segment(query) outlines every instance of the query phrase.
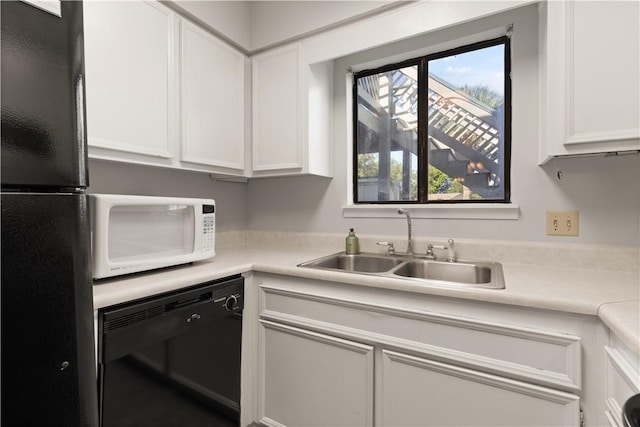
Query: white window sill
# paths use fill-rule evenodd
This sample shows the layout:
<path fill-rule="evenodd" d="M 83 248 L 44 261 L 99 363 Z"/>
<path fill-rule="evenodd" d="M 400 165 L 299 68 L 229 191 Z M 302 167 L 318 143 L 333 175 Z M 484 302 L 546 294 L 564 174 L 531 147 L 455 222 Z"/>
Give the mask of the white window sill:
<path fill-rule="evenodd" d="M 492 220 L 517 220 L 519 216 L 519 204 L 482 204 L 429 205 L 392 204 L 386 205 L 349 205 L 343 206 L 343 217 L 348 218 L 393 218 L 397 217 L 397 209 L 401 208 L 406 209 L 410 212 L 412 218 L 439 219 L 469 219 Z"/>

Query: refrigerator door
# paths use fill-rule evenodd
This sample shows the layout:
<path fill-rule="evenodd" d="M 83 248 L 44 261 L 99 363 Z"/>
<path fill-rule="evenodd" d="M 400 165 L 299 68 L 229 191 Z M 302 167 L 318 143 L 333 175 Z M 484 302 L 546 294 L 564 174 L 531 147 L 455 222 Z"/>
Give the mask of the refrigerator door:
<path fill-rule="evenodd" d="M 1 193 L 1 243 L 2 263 L 0 287 L 2 352 L 1 357 L 1 425 L 96 426 L 98 422 L 96 369 L 94 351 L 92 284 L 89 255 L 90 239 L 87 214 L 87 196 L 83 194 L 47 194 Z"/>
<path fill-rule="evenodd" d="M 1 139 L 1 176 L 3 188 L 75 188 L 88 186 L 84 100 L 84 53 L 82 1 L 64 1 L 60 3 L 61 13 L 60 17 L 26 3 L 17 1 L 1 1 L 1 114 L 2 118 Z"/>

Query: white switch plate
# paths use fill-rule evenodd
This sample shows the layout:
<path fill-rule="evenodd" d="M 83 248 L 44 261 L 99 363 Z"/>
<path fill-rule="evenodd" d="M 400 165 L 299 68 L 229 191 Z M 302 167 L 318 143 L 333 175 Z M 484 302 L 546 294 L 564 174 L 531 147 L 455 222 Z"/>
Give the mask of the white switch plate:
<path fill-rule="evenodd" d="M 547 211 L 546 216 L 546 235 L 567 236 L 579 236 L 579 212 L 575 210 L 573 211 Z"/>

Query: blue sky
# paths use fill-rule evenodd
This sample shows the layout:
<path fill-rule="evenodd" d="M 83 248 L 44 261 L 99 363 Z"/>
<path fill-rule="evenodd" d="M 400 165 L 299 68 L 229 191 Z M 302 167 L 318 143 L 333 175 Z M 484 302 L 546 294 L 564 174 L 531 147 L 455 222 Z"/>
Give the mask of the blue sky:
<path fill-rule="evenodd" d="M 479 85 L 485 85 L 502 95 L 504 94 L 504 44 L 490 47 L 457 55 L 429 61 L 429 72 L 450 83 L 459 87 L 466 84 L 470 86 Z M 402 152 L 391 152 L 391 157 L 401 163 L 402 161 Z M 417 170 L 417 156 L 411 155 L 411 166 L 412 170 Z"/>
<path fill-rule="evenodd" d="M 429 61 L 429 72 L 454 85 L 460 87 L 466 84 L 470 86 L 479 85 L 485 85 L 501 94 L 504 94 L 504 44 L 490 47 L 457 55 Z"/>

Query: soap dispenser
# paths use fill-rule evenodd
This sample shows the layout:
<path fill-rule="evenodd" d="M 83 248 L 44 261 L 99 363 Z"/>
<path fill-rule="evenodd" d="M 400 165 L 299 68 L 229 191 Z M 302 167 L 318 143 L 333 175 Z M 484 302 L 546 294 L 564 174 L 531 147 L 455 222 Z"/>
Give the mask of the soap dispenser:
<path fill-rule="evenodd" d="M 345 250 L 346 254 L 357 254 L 360 252 L 359 247 L 359 240 L 357 236 L 356 236 L 353 228 L 350 228 L 348 236 L 346 238 Z"/>

